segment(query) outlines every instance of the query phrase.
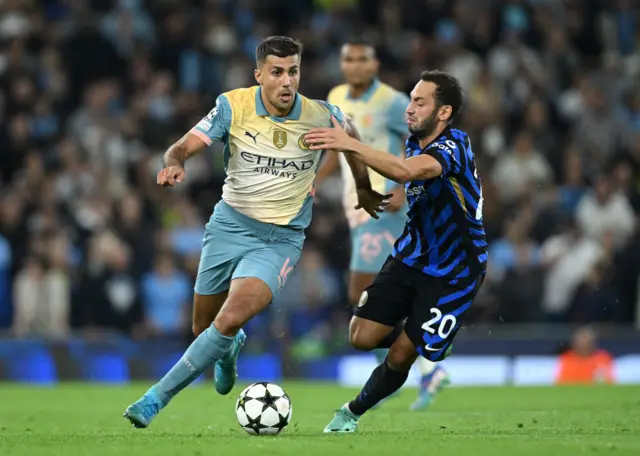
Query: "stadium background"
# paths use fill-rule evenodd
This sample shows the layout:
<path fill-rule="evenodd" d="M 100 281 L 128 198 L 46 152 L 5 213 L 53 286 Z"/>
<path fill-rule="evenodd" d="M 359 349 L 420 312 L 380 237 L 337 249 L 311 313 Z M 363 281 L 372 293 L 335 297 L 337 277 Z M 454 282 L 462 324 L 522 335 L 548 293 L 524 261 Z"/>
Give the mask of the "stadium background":
<path fill-rule="evenodd" d="M 0 378 L 48 383 L 60 379 L 83 379 L 117 382 L 158 376 L 177 359 L 190 339 L 190 301 L 204 225 L 219 196 L 224 175 L 218 146 L 187 163 L 188 182 L 172 191 L 156 188 L 154 179 L 163 151 L 208 112 L 219 92 L 253 84 L 253 50 L 262 37 L 286 33 L 305 43 L 301 91 L 309 97 L 322 99 L 339 80 L 339 45 L 351 37 L 369 39 L 378 47 L 382 80 L 409 93 L 422 68 L 443 68 L 459 77 L 465 89 L 465 110 L 456 124 L 470 133 L 484 183 L 486 229 L 491 242 L 489 276 L 448 363 L 454 383 L 553 383 L 557 352 L 567 347 L 573 328 L 594 322 L 599 330 L 600 344 L 617 357 L 617 381 L 640 383 L 640 298 L 640 240 L 637 221 L 640 201 L 640 28 L 637 3 L 630 0 L 369 0 L 365 1 L 297 0 L 156 0 L 1 0 L 0 11 Z M 329 379 L 359 385 L 367 376 L 373 358 L 355 354 L 347 345 L 346 269 L 349 255 L 348 232 L 340 204 L 339 181 L 321 187 L 303 258 L 278 302 L 246 328 L 250 338 L 239 369 L 242 377 L 270 380 L 285 376 Z"/>

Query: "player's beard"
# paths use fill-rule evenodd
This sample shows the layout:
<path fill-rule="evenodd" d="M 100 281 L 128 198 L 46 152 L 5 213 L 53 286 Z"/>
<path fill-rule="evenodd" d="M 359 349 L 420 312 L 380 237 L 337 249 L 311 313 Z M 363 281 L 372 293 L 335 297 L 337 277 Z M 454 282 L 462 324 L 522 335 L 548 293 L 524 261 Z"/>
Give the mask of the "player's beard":
<path fill-rule="evenodd" d="M 423 122 L 412 127 L 409 127 L 409 132 L 413 135 L 419 139 L 423 139 L 429 136 L 433 133 L 437 126 L 438 122 L 436 115 L 438 111 L 434 110 L 431 115 L 426 118 Z"/>

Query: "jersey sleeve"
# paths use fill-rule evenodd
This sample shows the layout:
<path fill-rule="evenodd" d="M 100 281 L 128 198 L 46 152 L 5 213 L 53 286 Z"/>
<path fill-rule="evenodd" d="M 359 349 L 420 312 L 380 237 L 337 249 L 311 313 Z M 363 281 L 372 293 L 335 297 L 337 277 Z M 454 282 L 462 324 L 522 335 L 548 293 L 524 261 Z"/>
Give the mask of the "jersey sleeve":
<path fill-rule="evenodd" d="M 324 105 L 327 109 L 332 117 L 335 117 L 341 125 L 344 125 L 345 117 L 345 116 L 337 105 L 332 104 L 324 101 L 320 101 L 320 103 Z M 329 126 L 333 125 L 329 117 Z"/>
<path fill-rule="evenodd" d="M 442 176 L 459 174 L 462 169 L 462 154 L 465 152 L 461 150 L 461 146 L 451 139 L 440 139 L 430 144 L 424 153 L 436 159 L 441 165 L 443 169 Z"/>
<path fill-rule="evenodd" d="M 230 131 L 232 114 L 232 109 L 228 100 L 225 95 L 220 95 L 217 99 L 214 107 L 196 126 L 192 128 L 191 133 L 197 136 L 204 141 L 207 145 L 211 145 L 215 141 L 224 141 L 227 137 Z"/>
<path fill-rule="evenodd" d="M 408 136 L 408 127 L 405 119 L 406 115 L 405 113 L 410 100 L 406 94 L 399 92 L 398 91 L 389 107 L 387 115 L 387 121 L 388 129 L 393 133 L 401 137 Z"/>

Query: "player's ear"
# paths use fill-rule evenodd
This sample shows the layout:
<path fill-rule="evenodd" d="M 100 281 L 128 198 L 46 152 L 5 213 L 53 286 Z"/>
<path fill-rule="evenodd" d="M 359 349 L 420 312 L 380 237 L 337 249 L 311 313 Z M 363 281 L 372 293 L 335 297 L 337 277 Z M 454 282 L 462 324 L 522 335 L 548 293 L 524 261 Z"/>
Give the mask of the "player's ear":
<path fill-rule="evenodd" d="M 377 74 L 379 70 L 380 62 L 378 59 L 374 59 L 373 63 L 373 67 L 375 71 L 376 75 Z"/>
<path fill-rule="evenodd" d="M 451 116 L 452 112 L 452 106 L 448 105 L 444 105 L 439 108 L 438 116 L 439 120 L 446 122 L 448 122 Z"/>
<path fill-rule="evenodd" d="M 258 84 L 262 85 L 262 77 L 260 69 L 259 68 L 254 70 L 254 77 Z"/>

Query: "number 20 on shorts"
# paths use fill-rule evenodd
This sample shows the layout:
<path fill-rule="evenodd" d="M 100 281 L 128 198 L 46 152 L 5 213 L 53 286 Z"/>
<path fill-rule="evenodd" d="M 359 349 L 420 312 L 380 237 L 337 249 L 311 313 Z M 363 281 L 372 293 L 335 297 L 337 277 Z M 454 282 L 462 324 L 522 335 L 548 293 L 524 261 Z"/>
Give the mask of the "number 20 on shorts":
<path fill-rule="evenodd" d="M 434 307 L 430 309 L 431 316 L 433 317 L 420 327 L 429 334 L 436 334 L 443 340 L 448 337 L 457 325 L 457 321 L 456 317 L 450 314 L 443 315 L 439 308 Z M 437 330 L 433 326 L 437 324 Z"/>

